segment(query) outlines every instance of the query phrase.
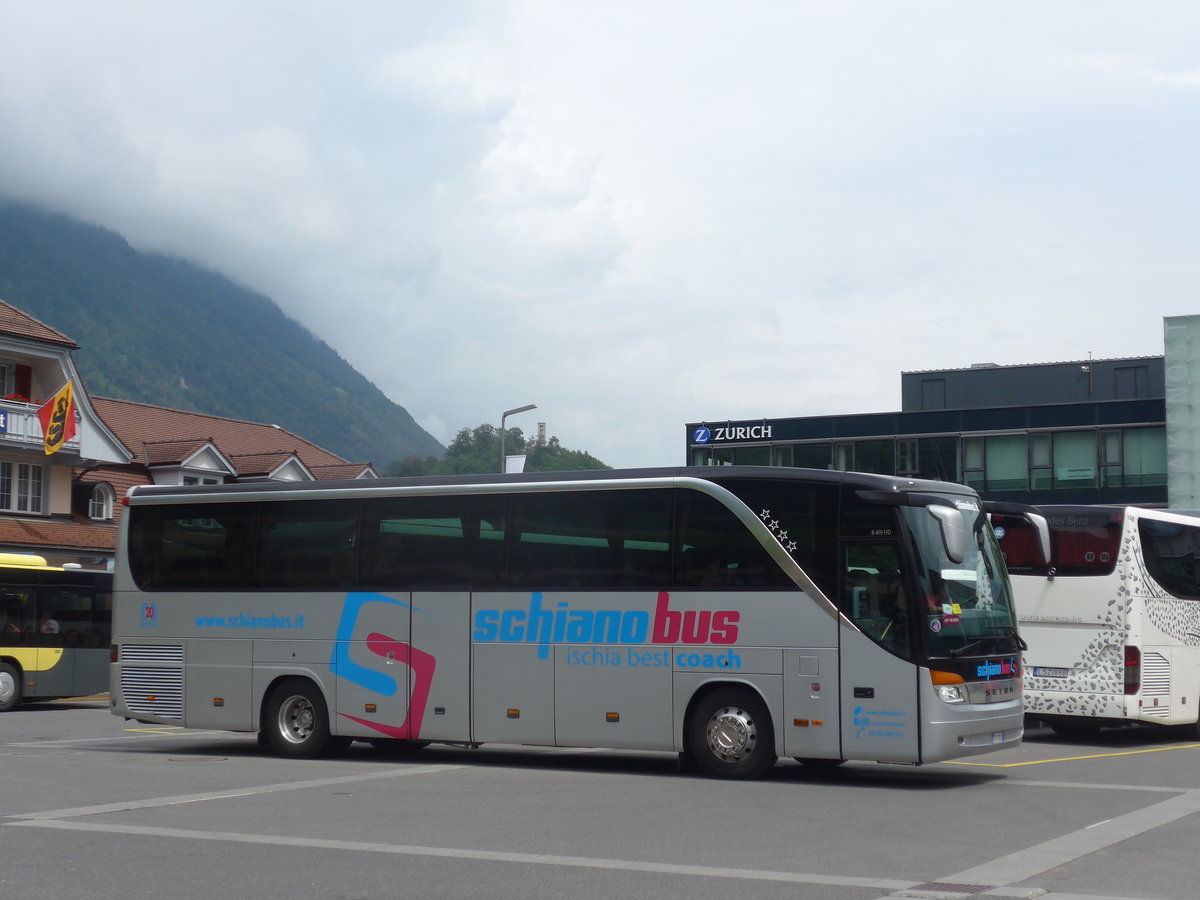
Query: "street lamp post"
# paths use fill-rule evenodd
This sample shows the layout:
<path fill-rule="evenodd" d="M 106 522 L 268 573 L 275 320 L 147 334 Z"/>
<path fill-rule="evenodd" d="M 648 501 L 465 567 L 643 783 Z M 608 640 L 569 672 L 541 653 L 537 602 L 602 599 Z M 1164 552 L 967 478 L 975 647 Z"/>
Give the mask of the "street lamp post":
<path fill-rule="evenodd" d="M 520 407 L 504 411 L 502 414 L 500 434 L 500 445 L 501 451 L 500 455 L 501 471 L 502 474 L 506 472 L 505 439 L 505 422 L 508 416 L 536 409 L 536 404 L 529 404 Z"/>

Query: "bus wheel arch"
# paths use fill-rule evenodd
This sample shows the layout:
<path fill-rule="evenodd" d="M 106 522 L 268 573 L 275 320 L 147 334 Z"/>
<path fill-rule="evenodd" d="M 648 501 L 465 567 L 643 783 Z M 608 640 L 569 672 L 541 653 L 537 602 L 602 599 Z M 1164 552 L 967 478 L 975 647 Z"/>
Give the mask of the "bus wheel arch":
<path fill-rule="evenodd" d="M 747 779 L 760 776 L 775 765 L 777 758 L 774 727 L 767 702 L 755 688 L 748 684 L 736 682 L 719 682 L 707 686 L 692 697 L 685 718 L 685 749 L 705 773 L 716 778 Z"/>
<path fill-rule="evenodd" d="M 261 735 L 260 744 L 264 742 L 280 756 L 292 758 L 313 758 L 333 753 L 349 745 L 349 740 L 332 735 L 328 705 L 319 686 L 310 679 L 297 676 L 286 676 L 275 681 L 265 693 L 260 718 Z"/>
<path fill-rule="evenodd" d="M 6 660 L 0 660 L 0 712 L 10 711 L 20 706 L 22 701 L 23 685 L 23 673 L 17 663 Z"/>

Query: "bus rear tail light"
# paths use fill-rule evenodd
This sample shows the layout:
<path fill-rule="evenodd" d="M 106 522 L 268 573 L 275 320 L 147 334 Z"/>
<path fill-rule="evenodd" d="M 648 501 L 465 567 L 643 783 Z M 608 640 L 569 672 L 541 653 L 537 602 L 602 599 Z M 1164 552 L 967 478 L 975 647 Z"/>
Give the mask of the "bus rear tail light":
<path fill-rule="evenodd" d="M 1140 688 L 1140 670 L 1141 658 L 1140 649 L 1135 646 L 1126 646 L 1124 653 L 1124 694 L 1129 695 L 1137 694 Z"/>
<path fill-rule="evenodd" d="M 118 645 L 114 644 L 110 644 L 110 662 L 115 663 L 119 661 L 119 654 Z"/>

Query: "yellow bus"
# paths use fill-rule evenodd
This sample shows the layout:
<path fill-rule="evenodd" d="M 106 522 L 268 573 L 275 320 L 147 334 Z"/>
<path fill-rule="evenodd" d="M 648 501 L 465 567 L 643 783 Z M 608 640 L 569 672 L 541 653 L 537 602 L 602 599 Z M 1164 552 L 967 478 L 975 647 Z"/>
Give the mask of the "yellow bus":
<path fill-rule="evenodd" d="M 50 566 L 42 556 L 0 553 L 0 713 L 18 708 L 22 702 L 88 695 L 107 691 L 112 609 L 112 573 Z"/>

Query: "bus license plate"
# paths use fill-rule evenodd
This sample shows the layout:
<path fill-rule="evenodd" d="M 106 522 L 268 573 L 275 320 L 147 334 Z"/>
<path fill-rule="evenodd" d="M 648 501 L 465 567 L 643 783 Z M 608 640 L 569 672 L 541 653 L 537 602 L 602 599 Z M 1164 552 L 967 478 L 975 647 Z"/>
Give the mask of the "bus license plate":
<path fill-rule="evenodd" d="M 1069 673 L 1069 669 L 1056 667 L 1034 667 L 1032 672 L 1035 677 L 1058 678 L 1067 678 Z"/>
<path fill-rule="evenodd" d="M 999 744 L 1004 742 L 1005 738 L 1005 732 L 1001 731 L 992 733 L 991 740 L 991 744 Z"/>

